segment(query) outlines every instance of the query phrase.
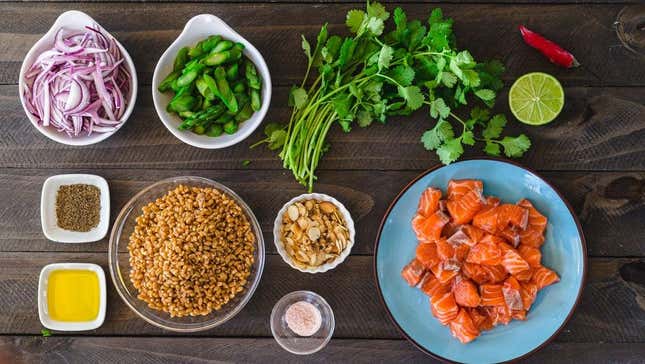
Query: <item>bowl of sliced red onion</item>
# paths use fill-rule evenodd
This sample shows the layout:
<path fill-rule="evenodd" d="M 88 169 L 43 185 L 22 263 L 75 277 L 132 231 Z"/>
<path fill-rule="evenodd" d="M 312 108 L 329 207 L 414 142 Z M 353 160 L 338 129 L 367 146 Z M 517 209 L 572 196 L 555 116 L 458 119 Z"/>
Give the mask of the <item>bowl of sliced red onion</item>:
<path fill-rule="evenodd" d="M 136 71 L 131 58 L 125 48 L 90 16 L 80 11 L 67 11 L 59 16 L 51 28 L 31 49 L 27 54 L 20 70 L 19 91 L 21 102 L 30 121 L 42 134 L 55 141 L 69 145 L 87 145 L 99 142 L 109 137 L 121 128 L 133 110 L 137 94 L 137 80 Z"/>

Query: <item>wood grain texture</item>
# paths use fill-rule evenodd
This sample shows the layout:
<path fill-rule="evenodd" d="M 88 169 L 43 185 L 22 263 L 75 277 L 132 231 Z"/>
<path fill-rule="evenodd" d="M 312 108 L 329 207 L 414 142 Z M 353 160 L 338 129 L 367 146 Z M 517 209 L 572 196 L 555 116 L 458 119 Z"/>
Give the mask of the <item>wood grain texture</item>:
<path fill-rule="evenodd" d="M 271 337 L 268 321 L 272 307 L 278 299 L 288 292 L 301 289 L 312 289 L 326 298 L 334 310 L 336 321 L 335 338 L 348 338 L 399 339 L 401 335 L 387 318 L 384 308 L 379 300 L 373 278 L 372 257 L 358 256 L 349 257 L 343 264 L 333 271 L 319 275 L 302 274 L 287 266 L 279 256 L 269 255 L 262 280 L 250 303 L 235 318 L 218 328 L 194 335 L 198 336 Z M 588 281 L 584 291 L 582 301 L 572 319 L 558 337 L 559 342 L 637 343 L 645 341 L 645 332 L 642 328 L 642 323 L 645 318 L 645 261 L 641 259 L 618 259 L 594 258 L 590 261 Z M 90 253 L 3 253 L 0 257 L 0 288 L 3 293 L 0 297 L 0 334 L 39 334 L 41 327 L 37 316 L 36 293 L 39 270 L 46 264 L 54 262 L 90 262 L 99 264 L 107 271 L 106 254 Z M 106 320 L 101 328 L 86 333 L 90 335 L 174 335 L 145 323 L 124 305 L 108 278 L 108 305 Z"/>
<path fill-rule="evenodd" d="M 159 120 L 153 106 L 149 87 L 140 88 L 139 97 L 133 114 L 122 129 L 108 139 L 90 148 L 71 147 L 54 142 L 41 135 L 29 122 L 18 100 L 16 86 L 0 86 L 0 158 L 0 168 L 79 168 L 230 169 L 241 169 L 245 160 L 253 162 L 245 169 L 282 169 L 282 164 L 276 153 L 262 146 L 249 150 L 250 145 L 264 138 L 263 125 L 244 141 L 234 146 L 220 150 L 204 150 L 186 145 L 171 134 Z M 505 131 L 506 135 L 526 134 L 531 138 L 533 146 L 520 162 L 528 167 L 539 170 L 645 170 L 645 88 L 592 88 L 574 87 L 565 89 L 567 99 L 566 106 L 557 120 L 547 126 L 533 127 L 511 121 Z M 351 133 L 344 133 L 335 125 L 327 136 L 332 148 L 322 157 L 319 169 L 422 170 L 439 163 L 435 153 L 426 151 L 420 141 L 422 133 L 434 124 L 424 110 L 405 118 L 393 118 L 385 125 L 378 123 L 366 128 L 355 127 Z M 288 88 L 275 88 L 270 110 L 264 122 L 282 122 L 287 119 L 290 111 L 287 106 Z M 464 155 L 472 157 L 485 155 L 478 144 Z M 511 116 L 502 94 L 497 111 Z M 320 179 L 323 184 L 331 182 Z"/>
<path fill-rule="evenodd" d="M 624 4 L 589 5 L 515 5 L 471 4 L 464 6 L 457 4 L 441 4 L 445 14 L 455 19 L 455 29 L 460 46 L 469 50 L 479 59 L 498 58 L 507 65 L 506 80 L 513 80 L 522 74 L 532 70 L 540 70 L 553 74 L 566 85 L 617 85 L 624 86 L 645 85 L 645 58 L 634 56 L 621 46 L 611 26 Z M 200 13 L 211 13 L 221 17 L 258 48 L 265 57 L 276 85 L 289 85 L 299 82 L 305 71 L 304 57 L 300 48 L 300 33 L 313 37 L 324 22 L 330 22 L 330 32 L 346 32 L 344 24 L 346 11 L 363 4 L 239 4 L 193 3 L 169 4 L 125 3 L 119 6 L 107 6 L 97 3 L 75 3 L 74 8 L 87 12 L 115 35 L 129 51 L 136 65 L 141 84 L 150 84 L 152 71 L 160 55 L 176 37 L 190 17 Z M 46 6 L 39 6 L 32 3 L 6 3 L 2 5 L 3 21 L 0 25 L 0 84 L 17 84 L 19 68 L 25 54 L 41 35 L 46 32 L 59 14 L 70 7 L 64 3 L 50 3 Z M 584 66 L 573 70 L 563 69 L 551 64 L 534 50 L 523 44 L 517 28 L 522 23 L 547 35 L 573 52 Z M 427 18 L 431 5 L 423 4 L 404 4 L 409 19 Z"/>
<path fill-rule="evenodd" d="M 292 355 L 285 351 L 271 338 L 172 338 L 150 337 L 127 338 L 117 337 L 31 337 L 8 336 L 0 338 L 0 364 L 4 360 L 18 364 L 45 362 L 50 364 L 69 363 L 84 363 L 109 364 L 118 362 L 127 356 L 129 362 L 138 364 L 175 363 L 193 364 L 229 362 L 310 363 L 439 363 L 415 348 L 408 341 L 398 340 L 334 339 L 321 351 L 305 358 Z M 530 363 L 579 363 L 583 362 L 608 363 L 639 363 L 645 355 L 645 346 L 637 344 L 552 343 L 523 362 Z"/>
<path fill-rule="evenodd" d="M 645 172 L 634 173 L 602 172 L 549 172 L 544 176 L 557 187 L 571 203 L 582 224 L 590 256 L 639 256 L 645 251 L 645 224 L 645 198 L 643 194 L 645 187 Z M 254 211 L 263 228 L 267 250 L 272 253 L 276 252 L 273 242 L 272 230 L 275 217 L 283 203 L 303 192 L 301 186 L 294 181 L 288 173 L 276 171 L 184 170 L 180 171 L 160 170 L 74 170 L 82 173 L 99 174 L 108 180 L 111 192 L 111 223 L 128 200 L 143 188 L 161 179 L 183 175 L 195 175 L 214 179 L 230 187 L 244 199 Z M 45 239 L 41 231 L 39 204 L 42 185 L 46 178 L 55 174 L 73 172 L 68 170 L 32 170 L 10 169 L 0 173 L 0 201 L 6 201 L 0 208 L 0 251 L 25 251 L 106 252 L 108 237 L 97 243 L 79 244 L 56 244 Z M 422 171 L 391 171 L 386 173 L 365 171 L 324 171 L 321 175 L 322 182 L 317 185 L 317 191 L 334 196 L 346 205 L 354 218 L 357 230 L 356 243 L 351 254 L 372 254 L 377 229 L 389 204 L 400 190 Z M 16 191 L 21 191 L 17 199 Z"/>

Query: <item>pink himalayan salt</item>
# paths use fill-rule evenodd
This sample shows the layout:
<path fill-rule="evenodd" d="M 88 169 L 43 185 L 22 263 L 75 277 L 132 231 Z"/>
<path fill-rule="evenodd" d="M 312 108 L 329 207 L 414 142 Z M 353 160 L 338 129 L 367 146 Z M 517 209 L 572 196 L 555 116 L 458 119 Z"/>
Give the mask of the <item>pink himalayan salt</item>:
<path fill-rule="evenodd" d="M 300 301 L 291 305 L 286 311 L 285 316 L 285 320 L 289 328 L 298 335 L 308 337 L 316 333 L 320 329 L 322 322 L 321 312 L 315 306 L 308 302 L 304 301 Z"/>

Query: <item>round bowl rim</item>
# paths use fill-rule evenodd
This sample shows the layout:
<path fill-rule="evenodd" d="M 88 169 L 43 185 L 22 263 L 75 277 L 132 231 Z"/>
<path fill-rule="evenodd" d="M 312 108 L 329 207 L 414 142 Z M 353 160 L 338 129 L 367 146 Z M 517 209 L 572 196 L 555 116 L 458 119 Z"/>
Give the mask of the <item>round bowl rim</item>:
<path fill-rule="evenodd" d="M 580 302 L 586 281 L 588 267 L 587 248 L 585 237 L 580 223 L 572 207 L 559 190 L 542 176 L 531 169 L 516 162 L 499 158 L 489 157 L 477 157 L 475 158 L 464 158 L 452 164 L 456 164 L 465 161 L 490 161 L 508 164 L 521 169 L 536 176 L 555 192 L 562 201 L 568 210 L 574 221 L 579 235 L 582 251 L 582 263 L 583 267 L 580 287 L 577 293 L 575 301 L 567 315 L 559 327 L 542 343 L 530 351 L 518 357 L 507 360 L 506 362 L 512 362 L 525 359 L 537 352 L 554 340 L 563 329 L 574 313 Z M 400 199 L 414 184 L 427 175 L 440 169 L 447 166 L 437 163 L 436 165 L 422 172 L 405 185 L 392 201 L 383 216 L 375 239 L 373 261 L 373 273 L 380 302 L 384 308 L 390 320 L 401 334 L 420 351 L 440 361 L 447 363 L 456 363 L 454 361 L 439 355 L 422 346 L 407 333 L 396 320 L 385 301 L 377 271 L 378 249 L 383 228 L 391 211 Z"/>
<path fill-rule="evenodd" d="M 249 302 L 258 286 L 261 279 L 265 263 L 266 250 L 262 231 L 259 223 L 255 215 L 246 202 L 237 195 L 234 191 L 222 184 L 208 178 L 196 176 L 177 176 L 163 179 L 147 186 L 133 196 L 123 207 L 115 219 L 110 235 L 108 246 L 108 266 L 110 271 L 110 275 L 115 288 L 123 302 L 138 316 L 154 326 L 167 330 L 177 332 L 195 332 L 202 331 L 222 325 L 238 314 L 246 305 Z M 258 266 L 256 274 L 245 295 L 234 309 L 224 316 L 222 320 L 199 327 L 179 328 L 166 326 L 155 321 L 147 317 L 140 312 L 126 299 L 115 270 L 115 264 L 118 260 L 116 256 L 119 254 L 118 249 L 114 249 L 114 242 L 117 232 L 121 230 L 117 224 L 121 225 L 124 220 L 124 216 L 126 212 L 130 212 L 132 204 L 138 200 L 143 194 L 156 187 L 169 183 L 176 183 L 182 180 L 200 182 L 208 184 L 219 191 L 229 195 L 240 205 L 247 215 L 252 225 L 256 228 L 259 233 L 256 237 L 257 241 L 258 257 Z"/>
<path fill-rule="evenodd" d="M 335 317 L 333 309 L 326 299 L 317 293 L 309 290 L 296 290 L 283 295 L 274 305 L 271 311 L 270 320 L 269 324 L 272 335 L 279 346 L 290 353 L 297 355 L 308 355 L 313 354 L 323 349 L 330 341 L 335 330 Z M 313 296 L 329 309 L 330 313 L 330 324 L 331 328 L 325 339 L 317 349 L 301 352 L 295 352 L 287 347 L 277 340 L 273 324 L 275 315 L 277 314 L 277 306 L 287 299 L 296 296 L 301 296 L 299 295 L 309 296 Z"/>
<path fill-rule="evenodd" d="M 301 272 L 313 274 L 326 272 L 334 269 L 343 262 L 350 254 L 355 242 L 355 225 L 350 213 L 343 204 L 332 196 L 322 193 L 305 193 L 294 197 L 284 204 L 277 214 L 273 226 L 273 232 L 274 244 L 283 261 L 293 268 Z M 282 223 L 281 217 L 285 214 L 287 209 L 292 203 L 312 199 L 326 201 L 333 203 L 339 210 L 342 216 L 345 218 L 350 237 L 348 245 L 335 260 L 317 267 L 304 269 L 297 266 L 292 263 L 292 259 L 288 256 L 280 240 L 280 230 Z"/>
<path fill-rule="evenodd" d="M 128 51 L 116 37 L 91 16 L 80 10 L 68 10 L 60 14 L 49 29 L 34 43 L 25 56 L 21 65 L 19 72 L 18 88 L 19 98 L 24 112 L 31 123 L 40 133 L 51 140 L 65 145 L 76 146 L 85 146 L 95 144 L 105 140 L 123 128 L 134 110 L 138 94 L 138 79 L 135 65 Z M 36 117 L 29 112 L 26 107 L 26 101 L 24 95 L 26 84 L 24 80 L 24 76 L 35 59 L 37 49 L 59 28 L 68 25 L 66 17 L 73 17 L 95 23 L 104 32 L 112 37 L 115 41 L 121 52 L 131 76 L 131 86 L 129 103 L 121 119 L 121 122 L 116 129 L 110 132 L 102 133 L 95 133 L 91 136 L 83 135 L 80 137 L 70 137 L 66 134 L 52 130 L 52 126 L 46 126 L 40 125 Z"/>
<path fill-rule="evenodd" d="M 214 15 L 205 13 L 196 15 L 188 20 L 181 32 L 165 50 L 159 58 L 153 71 L 151 92 L 155 110 L 159 119 L 172 135 L 184 143 L 201 149 L 218 149 L 230 147 L 241 142 L 251 135 L 262 123 L 268 112 L 272 96 L 272 83 L 269 69 L 263 56 L 255 46 L 222 19 Z M 199 140 L 198 135 L 191 132 L 179 130 L 172 114 L 166 112 L 165 105 L 161 105 L 159 98 L 162 93 L 157 90 L 157 86 L 163 79 L 161 72 L 162 64 L 172 63 L 175 54 L 171 54 L 171 49 L 185 43 L 184 39 L 194 32 L 193 27 L 198 27 L 200 22 L 208 22 L 219 25 L 223 30 L 219 34 L 228 39 L 237 37 L 245 46 L 243 53 L 255 66 L 263 81 L 262 90 L 262 104 L 260 110 L 254 113 L 246 122 L 254 124 L 243 132 L 239 130 L 232 135 L 232 139 L 228 141 L 219 141 L 218 137 L 211 138 L 206 142 Z M 218 33 L 210 32 L 214 35 Z"/>

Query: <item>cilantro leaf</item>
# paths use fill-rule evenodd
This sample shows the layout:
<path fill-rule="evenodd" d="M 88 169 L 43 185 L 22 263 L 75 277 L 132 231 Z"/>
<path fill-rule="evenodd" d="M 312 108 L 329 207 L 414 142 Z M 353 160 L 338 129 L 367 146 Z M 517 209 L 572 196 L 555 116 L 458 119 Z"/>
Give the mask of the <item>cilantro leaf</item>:
<path fill-rule="evenodd" d="M 311 47 L 309 43 L 305 37 L 303 36 L 305 35 L 301 35 L 302 40 L 301 45 L 302 48 L 306 55 L 309 62 L 313 61 L 312 60 Z"/>
<path fill-rule="evenodd" d="M 476 87 L 480 85 L 480 80 L 479 75 L 477 72 L 470 69 L 465 69 L 467 70 L 463 70 L 463 79 L 462 79 L 465 85 L 471 87 Z"/>
<path fill-rule="evenodd" d="M 445 101 L 441 98 L 437 98 L 431 102 L 430 109 L 430 113 L 431 117 L 436 118 L 441 117 L 439 118 L 444 119 L 448 117 L 450 113 L 451 109 L 446 105 Z"/>
<path fill-rule="evenodd" d="M 303 88 L 294 86 L 290 91 L 289 97 L 289 101 L 290 105 L 295 107 L 297 109 L 301 109 L 304 105 L 305 107 L 308 97 L 307 93 Z"/>
<path fill-rule="evenodd" d="M 50 337 L 52 334 L 50 330 L 48 329 L 41 329 L 41 333 L 43 337 Z"/>
<path fill-rule="evenodd" d="M 460 138 L 462 143 L 467 145 L 472 146 L 475 144 L 475 139 L 473 131 L 467 130 L 465 131 L 464 131 Z"/>
<path fill-rule="evenodd" d="M 520 157 L 530 148 L 531 144 L 530 140 L 525 134 L 521 134 L 516 137 L 505 137 L 499 142 L 504 149 L 504 154 L 508 157 Z"/>
<path fill-rule="evenodd" d="M 408 86 L 406 87 L 398 86 L 398 92 L 401 97 L 406 100 L 407 106 L 412 110 L 417 110 L 423 105 L 424 97 L 419 87 L 415 86 Z"/>
<path fill-rule="evenodd" d="M 378 56 L 378 65 L 379 71 L 383 69 L 388 69 L 393 56 L 393 50 L 390 46 L 384 45 L 381 49 Z"/>
<path fill-rule="evenodd" d="M 495 156 L 499 156 L 501 151 L 500 150 L 500 145 L 494 142 L 487 141 L 483 151 L 487 153 L 487 154 Z"/>
<path fill-rule="evenodd" d="M 369 3 L 368 1 L 367 8 L 367 13 L 370 17 L 374 17 L 379 19 L 383 21 L 387 20 L 389 17 L 389 13 L 388 13 L 383 5 L 377 2 L 373 2 Z"/>
<path fill-rule="evenodd" d="M 429 15 L 428 22 L 430 24 L 434 24 L 443 21 L 443 16 L 442 9 L 440 8 L 434 8 L 431 12 L 430 17 Z"/>
<path fill-rule="evenodd" d="M 462 155 L 464 151 L 460 139 L 449 139 L 436 150 L 437 155 L 442 163 L 447 165 L 455 161 Z"/>
<path fill-rule="evenodd" d="M 251 162 L 250 160 L 243 160 L 242 163 L 243 166 L 247 166 L 252 163 Z"/>
<path fill-rule="evenodd" d="M 480 89 L 475 92 L 475 95 L 481 99 L 485 101 L 491 101 L 495 99 L 496 95 L 494 91 L 489 89 Z"/>
<path fill-rule="evenodd" d="M 503 129 L 507 123 L 506 117 L 502 114 L 497 114 L 490 119 L 487 125 L 483 130 L 482 134 L 485 139 L 494 139 L 500 136 Z"/>
<path fill-rule="evenodd" d="M 445 121 L 440 120 L 433 129 L 428 130 L 422 135 L 421 140 L 426 150 L 434 150 L 438 148 L 444 141 L 449 140 L 454 138 L 454 132 L 451 124 Z"/>
<path fill-rule="evenodd" d="M 374 17 L 369 17 L 368 20 L 366 27 L 373 35 L 378 36 L 382 34 L 384 29 L 384 22 L 382 19 Z"/>
<path fill-rule="evenodd" d="M 281 125 L 277 123 L 271 123 L 267 124 L 264 130 L 265 135 L 268 137 L 270 137 L 272 133 L 278 130 L 284 129 L 285 128 Z"/>
<path fill-rule="evenodd" d="M 283 129 L 279 129 L 281 130 L 276 130 L 272 132 L 268 138 L 268 147 L 270 150 L 274 150 L 278 149 L 284 145 L 286 141 L 287 137 L 287 132 Z"/>
<path fill-rule="evenodd" d="M 404 11 L 400 7 L 396 7 L 394 11 L 393 19 L 396 26 L 395 35 L 396 33 L 396 39 L 399 41 L 404 38 L 407 28 L 407 17 Z"/>
<path fill-rule="evenodd" d="M 357 113 L 357 117 L 358 125 L 361 127 L 365 127 L 369 126 L 372 122 L 373 121 L 372 116 L 370 112 L 366 110 L 362 110 Z"/>
<path fill-rule="evenodd" d="M 366 16 L 365 12 L 361 10 L 354 9 L 347 12 L 345 24 L 349 27 L 350 31 L 355 34 L 358 33 L 362 26 L 364 20 Z"/>
<path fill-rule="evenodd" d="M 472 56 L 467 50 L 462 50 L 464 51 L 459 52 L 454 59 L 456 61 L 457 65 L 461 67 L 462 68 L 471 68 L 475 66 L 474 58 Z"/>
<path fill-rule="evenodd" d="M 451 88 L 454 87 L 457 82 L 457 78 L 453 73 L 444 71 L 440 73 L 441 81 L 445 87 Z"/>
<path fill-rule="evenodd" d="M 484 121 L 490 118 L 490 112 L 488 109 L 484 109 L 479 107 L 475 107 L 471 110 L 470 115 L 470 117 L 475 120 L 478 121 Z"/>
<path fill-rule="evenodd" d="M 342 93 L 333 98 L 332 103 L 334 110 L 338 115 L 342 119 L 352 119 L 350 116 L 350 99 L 349 95 L 345 93 Z"/>
<path fill-rule="evenodd" d="M 331 63 L 335 58 L 338 54 L 342 43 L 342 39 L 338 36 L 334 35 L 327 40 L 326 45 L 322 48 L 321 53 L 322 57 L 326 62 Z"/>
<path fill-rule="evenodd" d="M 415 71 L 410 67 L 402 64 L 397 66 L 390 72 L 389 76 L 396 80 L 401 86 L 410 86 L 414 79 L 415 75 Z"/>
<path fill-rule="evenodd" d="M 352 57 L 356 46 L 356 42 L 351 38 L 345 38 L 341 46 L 339 55 L 338 60 L 338 65 L 343 66 L 347 64 Z"/>

